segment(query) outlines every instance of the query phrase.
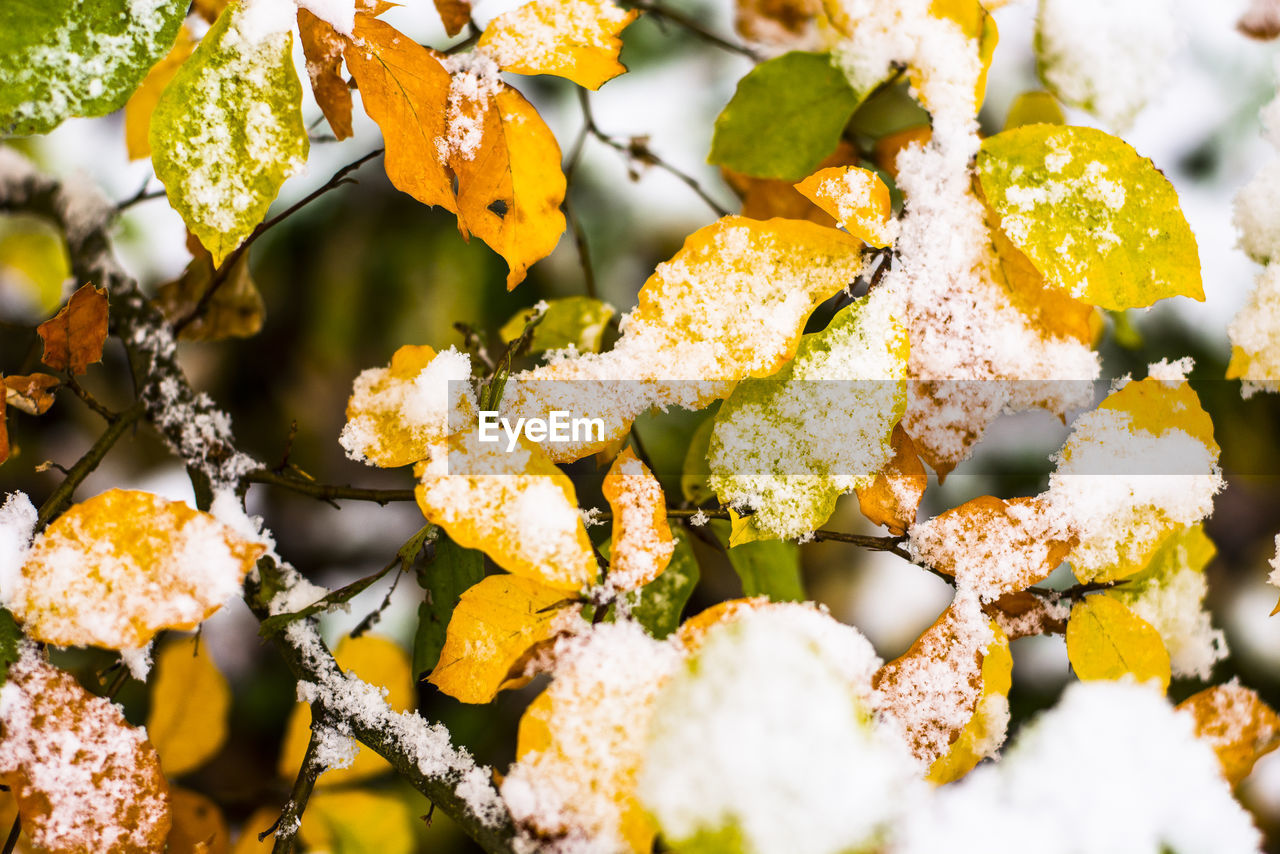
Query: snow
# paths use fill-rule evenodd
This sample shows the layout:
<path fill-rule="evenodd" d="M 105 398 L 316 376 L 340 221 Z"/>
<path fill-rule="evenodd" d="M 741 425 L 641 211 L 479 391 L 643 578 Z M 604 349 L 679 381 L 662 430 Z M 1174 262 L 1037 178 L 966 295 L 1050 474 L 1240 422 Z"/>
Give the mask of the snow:
<path fill-rule="evenodd" d="M 641 461 L 632 454 L 620 459 L 611 473 L 618 478 L 611 492 L 614 517 L 614 536 L 608 579 L 609 586 L 617 590 L 633 590 L 653 580 L 667 566 L 675 547 L 669 525 L 666 520 L 665 497 L 658 481 Z"/>
<path fill-rule="evenodd" d="M 297 7 L 306 9 L 330 25 L 334 30 L 343 35 L 351 36 L 354 25 L 354 18 L 356 10 L 356 0 L 297 0 Z"/>
<path fill-rule="evenodd" d="M 594 50 L 616 55 L 618 44 L 616 37 L 610 34 L 619 30 L 628 19 L 629 13 L 608 0 L 536 0 L 520 8 L 519 28 L 487 29 L 483 49 L 499 66 L 543 67 L 559 64 L 556 60 L 566 54 Z"/>
<path fill-rule="evenodd" d="M 933 854 L 942 850 L 959 854 L 1012 854 L 1033 848 L 1044 854 L 1156 854 L 1172 850 L 1184 854 L 1229 854 L 1258 851 L 1261 840 L 1247 812 L 1234 800 L 1210 745 L 1195 739 L 1191 715 L 1175 712 L 1161 695 L 1139 685 L 1114 682 L 1089 682 L 1070 685 L 1059 704 L 1027 726 L 997 764 L 980 767 L 960 782 L 934 791 L 931 803 L 902 825 L 888 849 L 891 854 Z"/>
<path fill-rule="evenodd" d="M 1117 3 L 1106 0 L 1044 0 L 1040 3 L 1037 42 L 1041 76 L 1055 93 L 1066 102 L 1092 112 L 1115 130 L 1126 130 L 1141 109 L 1163 89 L 1171 77 L 1171 62 L 1182 41 L 1172 0 L 1127 0 Z"/>
<path fill-rule="evenodd" d="M 1209 588 L 1204 571 L 1182 565 L 1161 578 L 1147 582 L 1136 595 L 1129 595 L 1121 588 L 1120 597 L 1131 610 L 1149 623 L 1158 631 L 1169 654 L 1172 676 L 1210 680 L 1214 664 L 1229 655 L 1224 633 L 1212 626 L 1210 613 L 1205 608 L 1205 599 Z"/>
<path fill-rule="evenodd" d="M 1148 376 L 1164 383 L 1167 387 L 1172 388 L 1186 381 L 1187 377 L 1194 367 L 1194 359 L 1189 356 L 1170 362 L 1165 358 L 1148 366 Z"/>
<path fill-rule="evenodd" d="M 141 682 L 145 682 L 150 672 L 152 664 L 152 644 L 148 643 L 140 648 L 121 650 L 120 655 L 121 661 L 129 671 L 132 678 Z"/>
<path fill-rule="evenodd" d="M 484 144 L 485 117 L 489 110 L 494 108 L 492 102 L 505 86 L 499 73 L 498 65 L 485 52 L 474 51 L 441 57 L 441 64 L 450 75 L 450 88 L 448 98 L 446 124 L 448 134 L 435 140 L 439 161 L 445 163 L 455 156 L 467 161 L 474 160 Z"/>
<path fill-rule="evenodd" d="M 0 719 L 6 736 L 0 741 L 0 768 L 19 800 L 32 812 L 24 816 L 23 831 L 41 849 L 88 851 L 128 850 L 149 851 L 161 849 L 169 824 L 167 788 L 145 730 L 128 725 L 119 706 L 85 692 L 71 675 L 49 665 L 35 644 L 25 643 L 0 692 Z"/>
<path fill-rule="evenodd" d="M 26 561 L 37 518 L 37 511 L 26 494 L 21 492 L 8 493 L 0 511 L 0 601 L 9 602 L 21 583 L 21 571 Z"/>
<path fill-rule="evenodd" d="M 870 846 L 908 808 L 922 772 L 893 733 L 875 722 L 870 709 L 870 675 L 879 663 L 869 643 L 854 630 L 803 606 L 744 610 L 737 620 L 712 627 L 699 650 L 672 678 L 657 700 L 639 784 L 640 799 L 657 819 L 669 844 L 676 850 L 700 833 L 740 839 L 743 854 L 786 851 L 792 854 L 831 854 Z"/>
<path fill-rule="evenodd" d="M 240 37 L 249 45 L 257 45 L 283 33 L 291 33 L 296 19 L 297 4 L 292 0 L 245 0 L 242 10 L 234 19 L 234 28 Z M 329 11 L 336 11 L 330 7 L 342 6 L 341 3 L 325 2 L 316 4 Z M 350 17 L 354 20 L 354 10 Z"/>

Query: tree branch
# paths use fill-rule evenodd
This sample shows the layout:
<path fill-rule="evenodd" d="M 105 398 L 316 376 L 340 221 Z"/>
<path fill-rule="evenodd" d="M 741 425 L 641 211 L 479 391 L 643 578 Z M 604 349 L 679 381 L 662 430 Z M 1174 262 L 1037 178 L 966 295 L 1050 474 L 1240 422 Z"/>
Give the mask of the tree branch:
<path fill-rule="evenodd" d="M 313 714 L 311 735 L 300 767 L 291 791 L 290 797 L 283 808 L 281 814 L 274 827 L 275 837 L 271 854 L 291 854 L 296 836 L 300 827 L 302 817 L 317 778 L 324 769 L 318 764 L 319 727 L 323 726 L 318 717 Z M 259 834 L 259 841 L 263 841 L 273 830 L 269 830 Z"/>
<path fill-rule="evenodd" d="M 122 413 L 111 418 L 106 429 L 84 455 L 67 471 L 64 479 L 39 508 L 35 531 L 41 530 L 56 516 L 71 503 L 76 488 L 96 469 L 108 452 L 130 427 L 141 419 L 145 411 L 143 404 L 138 402 Z"/>
<path fill-rule="evenodd" d="M 730 41 L 706 29 L 694 19 L 683 13 L 651 0 L 623 0 L 620 4 L 646 13 L 654 17 L 674 24 L 684 29 L 694 36 L 723 50 L 741 55 L 758 63 L 762 59 L 755 51 L 744 45 Z"/>
<path fill-rule="evenodd" d="M 353 500 L 374 502 L 384 506 L 389 503 L 415 501 L 414 489 L 385 489 L 356 487 L 345 485 L 326 484 L 265 469 L 257 469 L 241 475 L 241 482 L 247 484 L 260 484 L 276 486 L 325 501 Z"/>

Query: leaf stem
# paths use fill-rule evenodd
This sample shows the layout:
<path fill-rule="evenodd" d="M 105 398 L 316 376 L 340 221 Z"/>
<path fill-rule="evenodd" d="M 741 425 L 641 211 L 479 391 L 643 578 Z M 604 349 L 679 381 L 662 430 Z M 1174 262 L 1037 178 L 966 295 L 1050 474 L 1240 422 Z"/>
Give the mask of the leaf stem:
<path fill-rule="evenodd" d="M 35 530 L 40 531 L 71 502 L 76 488 L 95 470 L 112 447 L 130 427 L 140 420 L 145 413 L 145 406 L 139 401 L 123 412 L 108 419 L 108 426 L 86 453 L 72 466 L 64 479 L 40 507 Z"/>

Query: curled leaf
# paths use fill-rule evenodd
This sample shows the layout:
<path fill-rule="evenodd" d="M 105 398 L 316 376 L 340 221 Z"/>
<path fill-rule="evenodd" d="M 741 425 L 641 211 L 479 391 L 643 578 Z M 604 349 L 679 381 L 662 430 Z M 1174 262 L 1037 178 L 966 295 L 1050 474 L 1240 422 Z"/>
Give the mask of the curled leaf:
<path fill-rule="evenodd" d="M 884 526 L 893 534 L 901 537 L 914 522 L 918 507 L 928 482 L 927 475 L 905 430 L 900 425 L 895 426 L 890 439 L 894 455 L 868 486 L 857 488 L 860 513 L 874 524 Z"/>
<path fill-rule="evenodd" d="M 52 406 L 55 398 L 52 392 L 60 383 L 59 379 L 47 374 L 37 373 L 25 376 L 13 375 L 3 377 L 4 402 L 30 415 L 42 415 Z"/>
<path fill-rule="evenodd" d="M 352 135 L 352 96 L 345 80 L 340 73 L 346 40 L 325 21 L 300 5 L 297 17 L 300 37 L 312 90 L 318 105 L 338 140 L 342 140 Z"/>
<path fill-rule="evenodd" d="M 875 172 L 854 166 L 824 168 L 795 185 L 797 189 L 835 219 L 843 229 L 872 246 L 885 247 L 892 243 L 894 235 L 889 189 Z"/>
<path fill-rule="evenodd" d="M 615 460 L 604 480 L 603 493 L 614 512 L 612 554 L 608 578 L 611 585 L 620 590 L 632 590 L 651 582 L 663 572 L 672 556 L 674 544 L 666 513 L 665 498 L 656 478 L 628 446 Z"/>
<path fill-rule="evenodd" d="M 930 765 L 927 777 L 931 782 L 942 784 L 956 780 L 968 773 L 983 759 L 993 754 L 1003 743 L 1009 721 L 1008 693 L 1010 689 L 1013 664 L 1008 638 L 994 621 L 991 626 L 994 636 L 983 657 L 980 677 L 982 685 L 981 694 L 972 716 L 959 733 L 947 752 Z"/>

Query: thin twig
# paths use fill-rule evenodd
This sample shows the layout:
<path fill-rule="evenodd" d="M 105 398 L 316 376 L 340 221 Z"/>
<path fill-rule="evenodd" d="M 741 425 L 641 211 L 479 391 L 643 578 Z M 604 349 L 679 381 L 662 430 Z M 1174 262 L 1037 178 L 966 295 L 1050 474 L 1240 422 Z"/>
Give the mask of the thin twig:
<path fill-rule="evenodd" d="M 327 501 L 344 500 L 370 501 L 383 505 L 394 502 L 407 502 L 415 500 L 414 489 L 384 489 L 356 487 L 345 485 L 327 484 L 301 478 L 266 469 L 258 469 L 242 476 L 242 482 L 278 486 L 305 495 Z"/>
<path fill-rule="evenodd" d="M 317 778 L 321 772 L 317 759 L 319 748 L 319 728 L 324 725 L 318 717 L 313 717 L 310 739 L 290 795 L 274 828 L 276 832 L 271 854 L 289 854 L 293 851 L 295 838 L 301 823 L 301 819 Z M 259 834 L 259 842 L 263 841 L 272 830 Z"/>
<path fill-rule="evenodd" d="M 3 854 L 10 854 L 14 851 L 21 832 L 21 815 L 16 815 L 3 848 Z"/>
<path fill-rule="evenodd" d="M 564 211 L 568 224 L 573 235 L 581 269 L 583 273 L 584 285 L 587 295 L 594 299 L 599 299 L 589 247 L 584 229 L 571 206 L 568 193 L 566 193 L 563 204 Z"/>
<path fill-rule="evenodd" d="M 137 402 L 127 410 L 111 418 L 106 429 L 89 449 L 69 470 L 66 477 L 40 507 L 37 518 L 36 531 L 41 530 L 72 501 L 75 490 L 96 468 L 111 448 L 131 426 L 142 418 L 146 411 L 142 402 Z"/>
<path fill-rule="evenodd" d="M 684 29 L 696 37 L 721 49 L 744 56 L 756 62 L 761 60 L 760 55 L 747 46 L 730 41 L 706 29 L 697 21 L 683 13 L 651 0 L 624 0 L 623 5 L 646 13 L 656 18 L 667 21 Z"/>
<path fill-rule="evenodd" d="M 380 148 L 366 154 L 336 171 L 325 184 L 282 212 L 258 225 L 250 235 L 225 259 L 215 272 L 209 284 L 190 313 L 173 324 L 173 332 L 175 336 L 193 322 L 202 317 L 219 289 L 230 276 L 231 271 L 257 239 L 288 218 L 339 186 L 356 182 L 349 175 L 368 161 L 382 154 L 384 149 Z"/>
<path fill-rule="evenodd" d="M 69 373 L 65 385 L 93 411 L 106 420 L 111 420 L 117 415 L 102 404 L 80 384 L 73 373 Z"/>

